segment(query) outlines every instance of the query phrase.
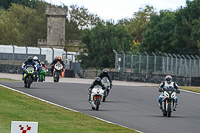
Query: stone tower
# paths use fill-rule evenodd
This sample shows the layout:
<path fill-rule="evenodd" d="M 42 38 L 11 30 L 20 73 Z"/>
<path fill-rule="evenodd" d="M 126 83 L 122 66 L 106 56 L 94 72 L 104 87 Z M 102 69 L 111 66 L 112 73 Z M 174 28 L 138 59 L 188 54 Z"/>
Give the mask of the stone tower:
<path fill-rule="evenodd" d="M 47 17 L 47 36 L 46 47 L 63 48 L 63 47 L 65 44 L 65 22 L 68 10 L 67 6 L 61 7 L 63 6 L 47 6 L 46 9 L 45 13 Z"/>

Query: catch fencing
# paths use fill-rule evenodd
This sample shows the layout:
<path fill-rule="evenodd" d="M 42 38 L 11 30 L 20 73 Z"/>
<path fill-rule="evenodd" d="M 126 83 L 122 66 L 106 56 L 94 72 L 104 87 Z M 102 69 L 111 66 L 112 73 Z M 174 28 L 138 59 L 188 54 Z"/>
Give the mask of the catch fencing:
<path fill-rule="evenodd" d="M 148 53 L 147 52 L 141 53 L 137 52 L 137 54 L 133 54 L 132 52 L 124 53 L 122 50 L 121 53 L 117 53 L 114 49 L 115 55 L 115 72 L 129 72 L 133 73 L 152 74 L 167 74 L 179 76 L 188 77 L 200 77 L 200 60 L 199 56 L 195 55 L 182 55 L 176 54 L 164 53 L 160 55 L 156 55 L 154 52 Z"/>

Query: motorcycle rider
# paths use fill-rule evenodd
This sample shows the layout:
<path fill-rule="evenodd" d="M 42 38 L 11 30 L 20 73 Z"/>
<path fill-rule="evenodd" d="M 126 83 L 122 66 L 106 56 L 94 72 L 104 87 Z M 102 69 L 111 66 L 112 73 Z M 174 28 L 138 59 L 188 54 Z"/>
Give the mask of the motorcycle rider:
<path fill-rule="evenodd" d="M 101 73 L 97 76 L 100 77 L 102 80 L 103 77 L 107 77 L 110 83 L 110 90 L 112 87 L 112 81 L 109 74 L 107 69 L 103 69 L 102 73 Z"/>
<path fill-rule="evenodd" d="M 179 87 L 176 83 L 172 81 L 172 77 L 169 75 L 168 74 L 165 78 L 166 81 L 162 81 L 160 85 L 158 86 L 159 92 L 162 92 L 158 98 L 159 106 L 160 104 L 160 109 L 162 109 L 162 98 L 164 97 L 163 88 L 164 86 L 168 87 L 172 87 L 176 89 L 176 93 L 180 93 L 180 91 Z M 177 111 L 175 109 L 178 101 L 178 97 L 177 96 L 173 99 L 175 99 L 175 106 L 174 111 Z"/>
<path fill-rule="evenodd" d="M 48 69 L 44 62 L 42 60 L 41 65 L 42 68 L 43 66 L 46 70 L 47 73 L 48 71 Z M 45 80 L 45 76 L 47 75 L 44 75 L 44 82 Z"/>
<path fill-rule="evenodd" d="M 62 59 L 61 61 L 61 56 L 56 57 L 58 58 L 53 59 L 52 63 L 50 64 L 51 66 L 51 75 L 53 75 L 53 73 L 54 65 L 58 62 L 59 62 L 63 65 L 63 69 L 65 68 L 65 64 L 64 63 Z M 62 71 L 63 71 L 64 70 L 62 70 Z"/>
<path fill-rule="evenodd" d="M 91 97 L 92 89 L 95 87 L 93 86 L 99 85 L 103 88 L 101 89 L 105 89 L 104 85 L 102 84 L 101 79 L 100 77 L 96 77 L 92 84 L 91 85 L 88 89 L 89 93 L 88 92 L 89 96 L 89 101 L 91 101 Z"/>
<path fill-rule="evenodd" d="M 35 72 L 36 68 L 34 60 L 33 62 L 33 57 L 31 56 L 29 56 L 26 61 L 22 64 L 21 68 L 23 69 L 22 76 L 22 80 L 24 80 L 24 69 L 25 69 L 27 65 L 32 65 L 34 69 Z"/>
<path fill-rule="evenodd" d="M 36 68 L 37 72 L 36 75 L 37 73 L 35 80 L 34 79 L 35 83 L 39 77 L 39 76 L 41 69 L 41 64 L 39 59 L 36 55 L 35 57 L 34 55 L 33 60 L 35 62 L 36 66 L 37 70 Z"/>

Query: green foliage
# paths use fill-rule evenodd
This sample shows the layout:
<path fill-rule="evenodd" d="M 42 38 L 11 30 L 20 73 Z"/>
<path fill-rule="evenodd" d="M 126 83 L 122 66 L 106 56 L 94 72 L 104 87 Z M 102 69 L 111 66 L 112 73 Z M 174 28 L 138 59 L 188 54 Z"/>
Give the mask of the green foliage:
<path fill-rule="evenodd" d="M 175 13 L 176 17 L 176 21 L 175 22 L 176 24 L 175 29 L 173 34 L 173 38 L 171 44 L 175 49 L 174 53 L 175 52 L 177 52 L 181 54 L 198 54 L 199 56 L 198 46 L 197 46 L 200 39 L 199 23 L 200 13 L 200 0 L 194 0 L 192 1 L 187 1 L 186 4 L 187 4 L 185 8 L 181 8 L 180 10 Z"/>
<path fill-rule="evenodd" d="M 97 25 L 97 26 L 90 30 L 88 29 L 83 31 L 82 42 L 85 43 L 88 51 L 83 51 L 89 53 L 86 55 L 82 54 L 79 58 L 80 58 L 84 61 L 81 62 L 85 63 L 83 65 L 86 69 L 88 66 L 93 67 L 98 67 L 96 68 L 104 67 L 108 67 L 112 68 L 114 64 L 114 57 L 113 49 L 117 50 L 121 52 L 121 50 L 126 51 L 128 51 L 130 48 L 129 44 L 132 39 L 130 35 L 126 30 L 124 26 L 119 26 L 112 24 L 114 23 L 106 22 L 105 26 L 103 23 L 99 22 Z"/>
<path fill-rule="evenodd" d="M 144 32 L 146 28 L 145 28 L 147 23 L 148 23 L 151 16 L 157 14 L 154 11 L 153 7 L 152 7 L 148 5 L 147 6 L 146 4 L 145 9 L 140 9 L 140 11 L 139 12 L 135 12 L 132 19 L 131 18 L 129 23 L 127 23 L 126 28 L 134 38 L 137 41 L 141 42 L 143 38 L 142 33 L 143 32 Z"/>
<path fill-rule="evenodd" d="M 9 8 L 8 11 L 2 10 L 0 12 L 0 32 L 1 36 L 0 41 L 1 44 L 8 44 L 33 46 L 37 46 L 37 41 L 39 38 L 43 38 L 46 37 L 46 17 L 44 13 L 45 7 L 44 3 L 40 2 L 42 3 L 38 3 L 38 8 L 37 10 L 29 8 L 28 7 L 16 4 L 12 4 L 12 7 Z"/>
<path fill-rule="evenodd" d="M 12 4 L 13 3 L 18 4 L 29 7 L 30 8 L 36 9 L 38 5 L 38 2 L 41 2 L 41 0 L 1 0 L 0 3 L 0 10 L 2 8 L 7 10 Z"/>
<path fill-rule="evenodd" d="M 100 21 L 101 21 L 99 17 L 95 14 L 93 14 L 89 13 L 88 9 L 83 7 L 80 7 L 76 5 L 71 5 L 70 7 L 69 14 L 69 18 L 66 18 L 66 40 L 80 40 L 81 38 L 82 30 L 85 29 L 91 28 L 95 26 L 99 20 Z"/>
<path fill-rule="evenodd" d="M 182 8 L 182 7 L 174 12 L 166 10 L 164 11 L 160 11 L 160 15 L 155 15 L 150 18 L 150 22 L 146 25 L 146 29 L 143 33 L 143 41 L 139 47 L 141 51 L 157 52 L 163 52 L 181 54 L 196 54 L 200 55 L 199 53 L 200 45 L 200 32 L 199 28 L 200 20 L 200 0 L 195 0 L 191 1 L 187 0 L 186 3 L 186 7 Z"/>
<path fill-rule="evenodd" d="M 146 51 L 158 53 L 159 52 L 163 52 L 172 53 L 174 49 L 173 50 L 173 46 L 170 45 L 170 40 L 173 35 L 174 31 L 175 23 L 175 17 L 174 13 L 167 10 L 165 11 L 160 11 L 160 15 L 155 15 L 150 18 L 150 22 L 147 24 L 146 29 L 146 30 L 143 35 L 143 41 L 141 45 L 139 45 L 140 52 L 141 51 Z"/>

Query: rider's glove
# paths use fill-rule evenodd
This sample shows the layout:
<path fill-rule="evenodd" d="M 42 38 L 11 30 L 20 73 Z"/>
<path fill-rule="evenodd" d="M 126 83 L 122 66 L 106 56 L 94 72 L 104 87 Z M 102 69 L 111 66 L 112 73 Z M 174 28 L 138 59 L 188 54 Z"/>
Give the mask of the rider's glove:
<path fill-rule="evenodd" d="M 159 85 L 158 89 L 160 90 L 157 91 L 162 92 L 163 92 L 163 90 Z"/>

